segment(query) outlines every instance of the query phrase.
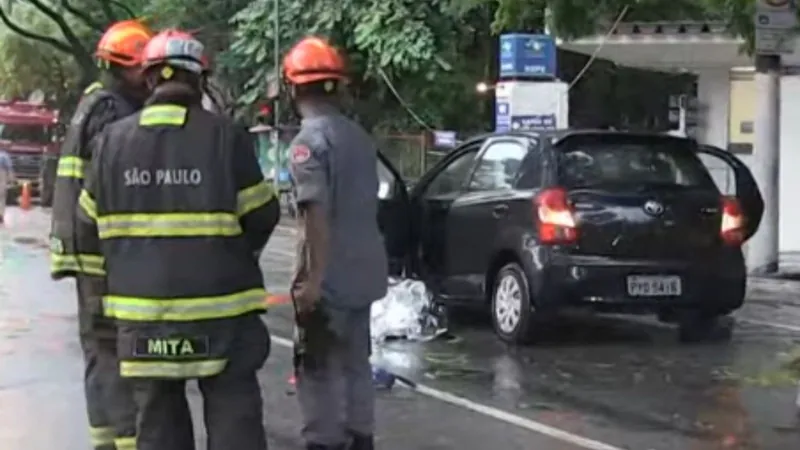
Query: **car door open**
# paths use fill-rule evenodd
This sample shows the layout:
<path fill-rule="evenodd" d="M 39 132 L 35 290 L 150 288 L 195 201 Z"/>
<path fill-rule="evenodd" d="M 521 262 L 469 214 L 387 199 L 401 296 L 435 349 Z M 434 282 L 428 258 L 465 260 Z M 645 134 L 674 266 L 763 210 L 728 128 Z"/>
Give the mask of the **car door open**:
<path fill-rule="evenodd" d="M 406 185 L 397 171 L 387 159 L 379 152 L 377 168 L 379 181 L 378 199 L 379 197 L 378 223 L 383 236 L 389 262 L 389 271 L 391 275 L 400 275 L 410 269 L 409 263 L 413 253 L 413 247 L 410 203 Z"/>
<path fill-rule="evenodd" d="M 743 210 L 746 219 L 744 240 L 746 240 L 753 236 L 759 227 L 764 211 L 764 205 L 763 198 L 756 182 L 750 170 L 740 159 L 731 153 L 716 147 L 705 145 L 699 145 L 697 149 L 698 153 L 702 156 L 707 156 L 723 163 L 732 170 L 733 178 L 733 187 L 735 187 L 735 193 L 731 192 L 738 200 Z M 718 176 L 714 179 L 719 183 Z"/>

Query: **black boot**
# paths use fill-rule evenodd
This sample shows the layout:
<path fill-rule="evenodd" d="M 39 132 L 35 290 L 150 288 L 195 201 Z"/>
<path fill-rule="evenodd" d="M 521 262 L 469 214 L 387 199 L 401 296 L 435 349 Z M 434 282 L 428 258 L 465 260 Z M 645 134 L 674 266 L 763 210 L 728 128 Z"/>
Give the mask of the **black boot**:
<path fill-rule="evenodd" d="M 350 432 L 352 438 L 350 446 L 347 450 L 374 450 L 374 437 L 371 435 L 365 435 L 357 433 Z"/>

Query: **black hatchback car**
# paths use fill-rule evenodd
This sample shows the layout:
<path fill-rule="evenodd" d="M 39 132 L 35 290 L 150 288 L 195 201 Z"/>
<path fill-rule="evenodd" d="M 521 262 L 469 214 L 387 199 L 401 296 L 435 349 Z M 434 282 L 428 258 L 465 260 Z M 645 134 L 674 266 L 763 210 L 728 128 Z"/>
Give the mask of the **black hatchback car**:
<path fill-rule="evenodd" d="M 749 169 L 731 153 L 690 140 L 658 134 L 573 130 L 553 132 L 512 132 L 475 137 L 452 151 L 408 190 L 394 168 L 382 156 L 380 167 L 380 221 L 394 274 L 401 272 L 421 277 L 441 302 L 488 308 L 497 335 L 506 342 L 524 342 L 535 337 L 539 320 L 568 309 L 581 308 L 610 313 L 655 314 L 664 322 L 677 322 L 683 339 L 700 339 L 722 317 L 741 307 L 745 298 L 746 270 L 741 245 L 757 230 L 763 211 L 763 200 Z M 706 166 L 710 160 L 733 175 L 735 195 L 724 196 Z"/>

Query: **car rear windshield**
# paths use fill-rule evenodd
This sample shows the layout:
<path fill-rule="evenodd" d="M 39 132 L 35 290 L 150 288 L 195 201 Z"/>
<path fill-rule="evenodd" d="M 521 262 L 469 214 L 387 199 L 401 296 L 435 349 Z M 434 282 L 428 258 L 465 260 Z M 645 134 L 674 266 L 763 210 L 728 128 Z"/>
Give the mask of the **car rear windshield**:
<path fill-rule="evenodd" d="M 657 185 L 662 186 L 714 188 L 714 183 L 704 165 L 696 155 L 690 141 L 672 138 L 612 136 L 599 137 L 577 136 L 566 140 L 559 155 L 559 184 L 569 188 L 602 186 L 607 187 L 636 185 L 640 186 Z"/>

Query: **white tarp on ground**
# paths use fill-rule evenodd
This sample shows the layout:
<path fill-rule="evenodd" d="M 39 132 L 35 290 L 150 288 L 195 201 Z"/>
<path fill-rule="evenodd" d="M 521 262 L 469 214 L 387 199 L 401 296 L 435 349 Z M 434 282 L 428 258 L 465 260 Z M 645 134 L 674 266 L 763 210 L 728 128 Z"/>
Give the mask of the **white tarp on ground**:
<path fill-rule="evenodd" d="M 446 316 L 443 309 L 434 303 L 433 297 L 422 281 L 407 279 L 390 279 L 387 295 L 382 299 L 373 303 L 371 311 L 371 324 L 372 338 L 374 342 L 381 342 L 391 338 L 421 341 L 429 340 L 441 335 L 447 331 Z"/>

